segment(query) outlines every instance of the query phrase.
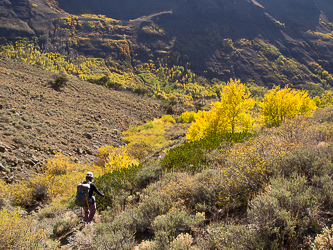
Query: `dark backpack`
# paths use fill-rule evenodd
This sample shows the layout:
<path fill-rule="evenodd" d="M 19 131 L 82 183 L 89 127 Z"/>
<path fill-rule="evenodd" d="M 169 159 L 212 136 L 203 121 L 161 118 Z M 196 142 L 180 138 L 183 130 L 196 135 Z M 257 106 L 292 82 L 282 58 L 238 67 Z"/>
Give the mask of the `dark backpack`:
<path fill-rule="evenodd" d="M 81 207 L 91 207 L 89 206 L 93 204 L 92 199 L 89 199 L 90 182 L 83 182 L 79 184 L 78 183 L 77 189 L 77 193 L 76 197 L 75 204 Z"/>

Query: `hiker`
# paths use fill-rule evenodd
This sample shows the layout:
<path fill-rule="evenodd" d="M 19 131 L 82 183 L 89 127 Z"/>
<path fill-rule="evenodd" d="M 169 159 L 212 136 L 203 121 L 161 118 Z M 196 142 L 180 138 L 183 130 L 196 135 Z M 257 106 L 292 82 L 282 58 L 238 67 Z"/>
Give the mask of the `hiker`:
<path fill-rule="evenodd" d="M 95 192 L 99 195 L 103 197 L 105 197 L 105 195 L 98 190 L 95 184 L 92 183 L 93 179 L 93 173 L 91 172 L 87 172 L 86 177 L 86 181 L 83 182 L 78 185 L 78 192 L 76 200 L 76 204 L 84 208 L 84 211 L 85 215 L 84 220 L 85 222 L 91 224 L 96 211 L 96 206 L 95 197 L 93 196 L 93 192 Z"/>

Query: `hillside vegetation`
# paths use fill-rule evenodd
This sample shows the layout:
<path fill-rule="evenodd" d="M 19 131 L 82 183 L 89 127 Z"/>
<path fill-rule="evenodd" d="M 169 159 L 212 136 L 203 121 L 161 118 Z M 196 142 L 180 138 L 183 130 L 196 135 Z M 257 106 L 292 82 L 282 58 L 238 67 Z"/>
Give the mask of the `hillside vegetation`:
<path fill-rule="evenodd" d="M 93 164 L 83 164 L 60 153 L 47 160 L 39 174 L 11 184 L 1 181 L 1 245 L 6 249 L 28 248 L 115 249 L 329 249 L 332 245 L 324 239 L 331 234 L 332 180 L 332 105 L 316 110 L 315 101 L 304 92 L 288 89 L 273 89 L 265 95 L 257 110 L 253 108 L 254 104 L 244 85 L 232 79 L 221 91 L 221 101 L 213 103 L 210 110 L 197 112 L 185 112 L 180 117 L 167 115 L 141 125 L 132 126 L 124 135 L 127 145 L 116 147 L 109 145 L 101 146 L 97 151 L 98 160 Z M 99 213 L 96 217 L 94 225 L 82 225 L 79 210 L 74 204 L 76 185 L 83 179 L 87 171 L 94 171 L 96 185 L 107 195 L 106 199 L 97 198 Z M 216 129 L 207 129 L 204 124 L 214 120 L 219 111 L 219 105 L 228 105 L 232 103 L 237 115 L 231 116 L 222 123 L 215 123 Z M 255 121 L 253 112 L 259 117 L 265 117 L 267 107 L 280 107 L 279 117 L 283 117 L 278 124 L 265 123 L 264 119 Z M 190 138 L 193 129 L 207 133 L 203 138 Z M 291 97 L 286 96 L 272 106 L 267 104 L 273 98 L 280 98 L 279 93 L 287 93 Z M 296 99 L 299 106 L 292 105 L 294 109 L 283 109 L 283 104 Z M 240 118 L 249 113 L 253 119 L 254 125 L 250 126 Z M 192 140 L 185 142 L 182 138 L 185 134 Z M 231 126 L 236 119 L 238 126 Z M 19 227 L 24 223 L 27 227 Z"/>

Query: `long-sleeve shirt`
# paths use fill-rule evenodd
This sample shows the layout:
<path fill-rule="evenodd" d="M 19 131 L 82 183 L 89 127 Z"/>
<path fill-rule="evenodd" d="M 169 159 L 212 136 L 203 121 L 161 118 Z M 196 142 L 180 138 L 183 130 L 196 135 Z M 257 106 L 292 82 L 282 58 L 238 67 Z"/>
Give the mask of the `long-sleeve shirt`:
<path fill-rule="evenodd" d="M 105 195 L 99 191 L 94 183 L 90 182 L 89 185 L 90 183 L 90 188 L 89 192 L 88 196 L 89 194 L 89 199 L 92 198 L 93 194 L 93 192 L 96 192 L 98 195 L 103 196 Z"/>

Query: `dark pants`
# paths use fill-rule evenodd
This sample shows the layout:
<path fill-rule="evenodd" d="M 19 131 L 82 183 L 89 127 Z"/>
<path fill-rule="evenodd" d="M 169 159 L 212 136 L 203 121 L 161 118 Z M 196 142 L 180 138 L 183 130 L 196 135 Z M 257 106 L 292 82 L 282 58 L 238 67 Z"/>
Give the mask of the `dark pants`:
<path fill-rule="evenodd" d="M 96 210 L 96 203 L 93 204 L 89 206 L 91 207 L 87 208 L 89 207 L 84 207 L 85 218 L 84 219 L 85 222 L 89 223 L 93 221 L 93 217 L 94 217 Z"/>

